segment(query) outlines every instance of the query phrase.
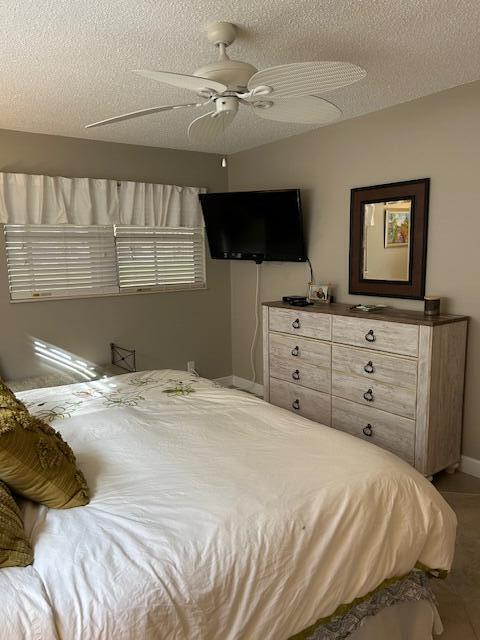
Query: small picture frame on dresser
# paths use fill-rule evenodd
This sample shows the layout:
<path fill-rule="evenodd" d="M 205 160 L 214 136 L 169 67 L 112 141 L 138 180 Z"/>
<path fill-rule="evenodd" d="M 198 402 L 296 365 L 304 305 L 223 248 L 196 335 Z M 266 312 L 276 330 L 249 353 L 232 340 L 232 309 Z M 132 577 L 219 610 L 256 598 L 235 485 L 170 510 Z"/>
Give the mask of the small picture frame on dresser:
<path fill-rule="evenodd" d="M 308 301 L 314 304 L 327 304 L 331 302 L 331 285 L 328 283 L 318 283 L 310 282 L 308 285 L 307 297 Z"/>

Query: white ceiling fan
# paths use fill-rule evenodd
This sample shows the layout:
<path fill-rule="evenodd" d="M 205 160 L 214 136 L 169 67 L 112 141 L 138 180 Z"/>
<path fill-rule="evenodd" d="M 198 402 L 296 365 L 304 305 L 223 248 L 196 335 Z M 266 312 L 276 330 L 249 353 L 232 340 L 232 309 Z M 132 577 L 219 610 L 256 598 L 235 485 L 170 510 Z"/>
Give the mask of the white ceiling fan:
<path fill-rule="evenodd" d="M 187 75 L 163 71 L 135 70 L 134 73 L 161 83 L 190 90 L 197 94 L 197 100 L 185 104 L 151 107 L 113 117 L 90 124 L 86 128 L 102 126 L 155 113 L 179 109 L 211 106 L 212 110 L 193 120 L 188 128 L 188 136 L 195 142 L 202 143 L 222 134 L 235 118 L 240 106 L 250 109 L 260 118 L 293 123 L 323 125 L 338 119 L 342 111 L 334 104 L 319 96 L 358 81 L 366 76 L 366 70 L 348 62 L 320 61 L 287 64 L 269 68 L 259 71 L 249 63 L 233 60 L 228 57 L 226 50 L 235 40 L 236 26 L 226 22 L 214 22 L 207 27 L 207 39 L 218 48 L 219 56 L 217 61 L 202 66 L 191 75 Z"/>

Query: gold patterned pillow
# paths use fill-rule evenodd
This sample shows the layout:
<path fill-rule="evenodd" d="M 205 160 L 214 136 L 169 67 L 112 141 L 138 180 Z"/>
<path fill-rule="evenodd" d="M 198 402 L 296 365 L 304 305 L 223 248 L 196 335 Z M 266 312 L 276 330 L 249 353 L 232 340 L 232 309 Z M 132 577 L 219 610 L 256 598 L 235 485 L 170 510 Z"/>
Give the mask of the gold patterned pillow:
<path fill-rule="evenodd" d="M 31 547 L 25 536 L 23 526 L 20 510 L 9 489 L 4 483 L 0 482 L 0 568 L 19 566 L 27 566 L 33 562 L 33 555 Z"/>
<path fill-rule="evenodd" d="M 75 457 L 70 447 L 63 440 L 60 434 L 42 420 L 30 414 L 23 403 L 19 401 L 7 386 L 0 379 L 0 479 L 6 483 L 17 493 L 31 500 L 53 508 L 69 508 L 84 505 L 89 502 L 89 492 L 84 476 L 76 465 Z"/>

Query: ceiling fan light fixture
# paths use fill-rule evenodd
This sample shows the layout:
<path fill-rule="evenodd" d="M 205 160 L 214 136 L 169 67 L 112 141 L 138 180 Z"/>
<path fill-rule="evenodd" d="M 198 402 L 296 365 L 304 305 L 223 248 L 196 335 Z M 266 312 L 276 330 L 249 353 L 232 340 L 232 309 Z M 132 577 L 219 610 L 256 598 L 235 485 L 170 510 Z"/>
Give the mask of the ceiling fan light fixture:
<path fill-rule="evenodd" d="M 225 112 L 230 112 L 235 113 L 238 111 L 239 101 L 237 97 L 231 96 L 220 96 L 215 99 L 215 103 L 216 115 Z"/>

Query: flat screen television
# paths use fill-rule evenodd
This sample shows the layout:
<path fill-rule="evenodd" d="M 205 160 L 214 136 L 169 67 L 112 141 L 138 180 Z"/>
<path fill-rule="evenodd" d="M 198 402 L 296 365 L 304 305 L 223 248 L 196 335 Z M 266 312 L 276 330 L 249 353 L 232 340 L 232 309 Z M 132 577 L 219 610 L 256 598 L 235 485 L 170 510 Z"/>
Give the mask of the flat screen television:
<path fill-rule="evenodd" d="M 201 194 L 200 199 L 203 212 L 211 257 L 215 259 L 252 260 L 257 262 L 270 261 L 286 261 L 305 262 L 306 258 L 304 242 L 300 193 L 299 189 Z"/>

